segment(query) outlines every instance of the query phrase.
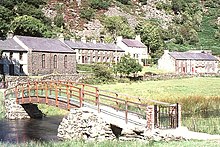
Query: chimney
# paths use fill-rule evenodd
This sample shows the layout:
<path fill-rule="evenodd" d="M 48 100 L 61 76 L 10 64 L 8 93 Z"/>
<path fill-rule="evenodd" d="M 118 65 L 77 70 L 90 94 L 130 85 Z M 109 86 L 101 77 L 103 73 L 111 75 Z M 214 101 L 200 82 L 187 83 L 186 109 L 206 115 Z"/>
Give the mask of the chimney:
<path fill-rule="evenodd" d="M 102 36 L 104 35 L 100 36 L 100 42 L 103 43 L 104 43 L 104 36 Z"/>
<path fill-rule="evenodd" d="M 140 35 L 136 35 L 135 40 L 139 41 L 140 42 L 141 42 L 141 38 Z"/>
<path fill-rule="evenodd" d="M 62 42 L 64 42 L 64 38 L 63 33 L 60 33 L 58 38 L 60 38 L 58 39 Z"/>
<path fill-rule="evenodd" d="M 13 32 L 9 31 L 7 34 L 7 39 L 9 39 L 13 38 L 14 35 Z"/>
<path fill-rule="evenodd" d="M 75 38 L 73 37 L 72 37 L 69 39 L 73 42 L 75 42 Z"/>
<path fill-rule="evenodd" d="M 96 39 L 94 39 L 93 38 L 92 43 L 96 44 Z"/>
<path fill-rule="evenodd" d="M 168 48 L 167 50 L 166 48 L 164 51 L 164 54 L 168 54 L 169 52 Z"/>
<path fill-rule="evenodd" d="M 86 43 L 86 37 L 84 35 L 81 39 L 82 42 Z"/>
<path fill-rule="evenodd" d="M 116 45 L 117 44 L 122 41 L 122 36 L 118 36 L 116 41 Z"/>

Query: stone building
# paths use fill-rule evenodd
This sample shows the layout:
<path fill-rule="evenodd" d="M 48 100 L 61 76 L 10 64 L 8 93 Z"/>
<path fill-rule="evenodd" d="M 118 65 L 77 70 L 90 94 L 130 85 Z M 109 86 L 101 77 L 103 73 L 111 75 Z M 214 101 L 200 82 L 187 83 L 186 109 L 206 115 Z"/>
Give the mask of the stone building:
<path fill-rule="evenodd" d="M 141 39 L 139 35 L 137 35 L 135 39 L 123 39 L 122 36 L 117 37 L 117 46 L 118 46 L 124 50 L 125 52 L 125 54 L 130 54 L 132 58 L 137 59 L 140 64 L 145 65 L 147 62 L 148 56 L 148 52 L 147 48 L 141 41 Z"/>
<path fill-rule="evenodd" d="M 42 75 L 54 73 L 65 74 L 72 74 L 76 72 L 76 55 L 74 51 L 66 45 L 57 39 L 41 38 L 37 37 L 19 36 L 14 36 L 14 37 L 0 42 L 4 42 L 0 47 L 4 56 L 4 60 L 1 61 L 3 68 L 2 73 L 6 74 L 15 75 Z M 7 63 L 6 61 L 7 58 Z"/>
<path fill-rule="evenodd" d="M 120 59 L 124 54 L 124 50 L 114 44 L 104 43 L 98 43 L 95 41 L 91 42 L 87 42 L 84 40 L 80 41 L 68 40 L 64 40 L 65 44 L 66 44 L 76 52 L 76 60 L 78 64 L 88 64 L 97 62 L 106 63 L 116 62 L 120 61 Z"/>
<path fill-rule="evenodd" d="M 189 74 L 208 73 L 217 73 L 219 69 L 218 68 L 219 60 L 215 57 L 209 52 L 205 51 L 198 51 L 178 52 L 170 52 L 167 50 L 165 50 L 163 55 L 162 56 L 158 61 L 158 68 L 164 70 L 175 73 L 180 74 Z"/>

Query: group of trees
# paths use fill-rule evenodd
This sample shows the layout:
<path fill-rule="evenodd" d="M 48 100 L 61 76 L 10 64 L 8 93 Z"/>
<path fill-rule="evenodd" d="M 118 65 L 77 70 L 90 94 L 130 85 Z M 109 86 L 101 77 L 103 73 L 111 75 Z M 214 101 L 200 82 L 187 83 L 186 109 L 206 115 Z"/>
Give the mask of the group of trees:
<path fill-rule="evenodd" d="M 100 63 L 96 63 L 90 67 L 93 74 L 93 77 L 85 79 L 84 80 L 83 82 L 91 84 L 107 83 L 112 82 L 115 80 L 115 79 L 113 75 L 114 72 L 115 76 L 120 75 L 120 77 L 126 77 L 131 76 L 132 73 L 134 77 L 137 74 L 135 73 L 141 72 L 143 67 L 140 65 L 136 59 L 131 58 L 129 54 L 127 54 L 122 57 L 120 61 L 112 65 Z M 85 69 L 89 71 L 90 73 L 90 68 L 88 68 L 88 69 L 84 67 L 83 69 Z M 78 67 L 79 69 L 81 68 L 79 67 Z M 88 66 L 90 66 L 89 64 Z"/>
<path fill-rule="evenodd" d="M 51 37 L 56 34 L 59 29 L 58 29 L 61 25 L 59 24 L 56 26 L 51 27 L 52 21 L 50 18 L 45 17 L 45 16 L 41 9 L 41 6 L 46 4 L 46 0 L 1 0 L 0 3 L 0 38 L 4 38 L 6 37 L 8 32 L 12 31 L 15 35 L 24 35 L 40 37 Z"/>

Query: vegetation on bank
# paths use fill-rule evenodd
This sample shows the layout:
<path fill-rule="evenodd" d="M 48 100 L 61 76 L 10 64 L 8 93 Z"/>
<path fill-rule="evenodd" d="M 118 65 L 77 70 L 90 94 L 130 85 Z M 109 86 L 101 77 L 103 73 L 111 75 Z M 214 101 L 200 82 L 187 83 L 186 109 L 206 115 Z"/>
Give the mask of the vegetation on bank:
<path fill-rule="evenodd" d="M 196 147 L 202 146 L 215 147 L 219 145 L 219 142 L 215 141 L 199 141 L 195 140 L 185 141 L 180 141 L 156 142 L 152 141 L 148 142 L 130 141 L 120 141 L 114 140 L 116 141 L 107 141 L 99 142 L 93 141 L 95 142 L 77 141 L 64 141 L 56 142 L 52 141 L 48 142 L 31 142 L 19 144 L 15 144 L 3 143 L 0 142 L 0 146 L 14 147 L 18 147 L 22 146 L 26 147 L 61 147 L 59 146 L 66 147 L 72 146 L 77 147 L 120 147 L 153 147 L 151 146 L 158 147 L 179 147 L 198 146 Z"/>

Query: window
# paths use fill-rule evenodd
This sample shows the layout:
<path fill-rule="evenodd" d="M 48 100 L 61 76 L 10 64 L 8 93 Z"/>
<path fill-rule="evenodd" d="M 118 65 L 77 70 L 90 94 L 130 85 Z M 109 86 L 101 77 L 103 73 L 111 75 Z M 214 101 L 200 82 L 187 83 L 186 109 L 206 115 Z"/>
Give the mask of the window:
<path fill-rule="evenodd" d="M 19 54 L 19 60 L 23 60 L 23 53 L 21 51 Z"/>
<path fill-rule="evenodd" d="M 12 59 L 13 55 L 13 52 L 10 52 L 9 58 Z"/>
<path fill-rule="evenodd" d="M 42 68 L 45 68 L 45 54 L 42 54 Z"/>
<path fill-rule="evenodd" d="M 24 73 L 23 69 L 23 65 L 21 63 L 20 68 L 20 73 Z"/>
<path fill-rule="evenodd" d="M 67 68 L 67 55 L 65 55 L 64 58 L 64 68 Z"/>
<path fill-rule="evenodd" d="M 1 51 L 0 55 L 0 59 L 2 59 L 3 53 Z"/>
<path fill-rule="evenodd" d="M 54 68 L 57 68 L 57 55 L 54 55 Z"/>

